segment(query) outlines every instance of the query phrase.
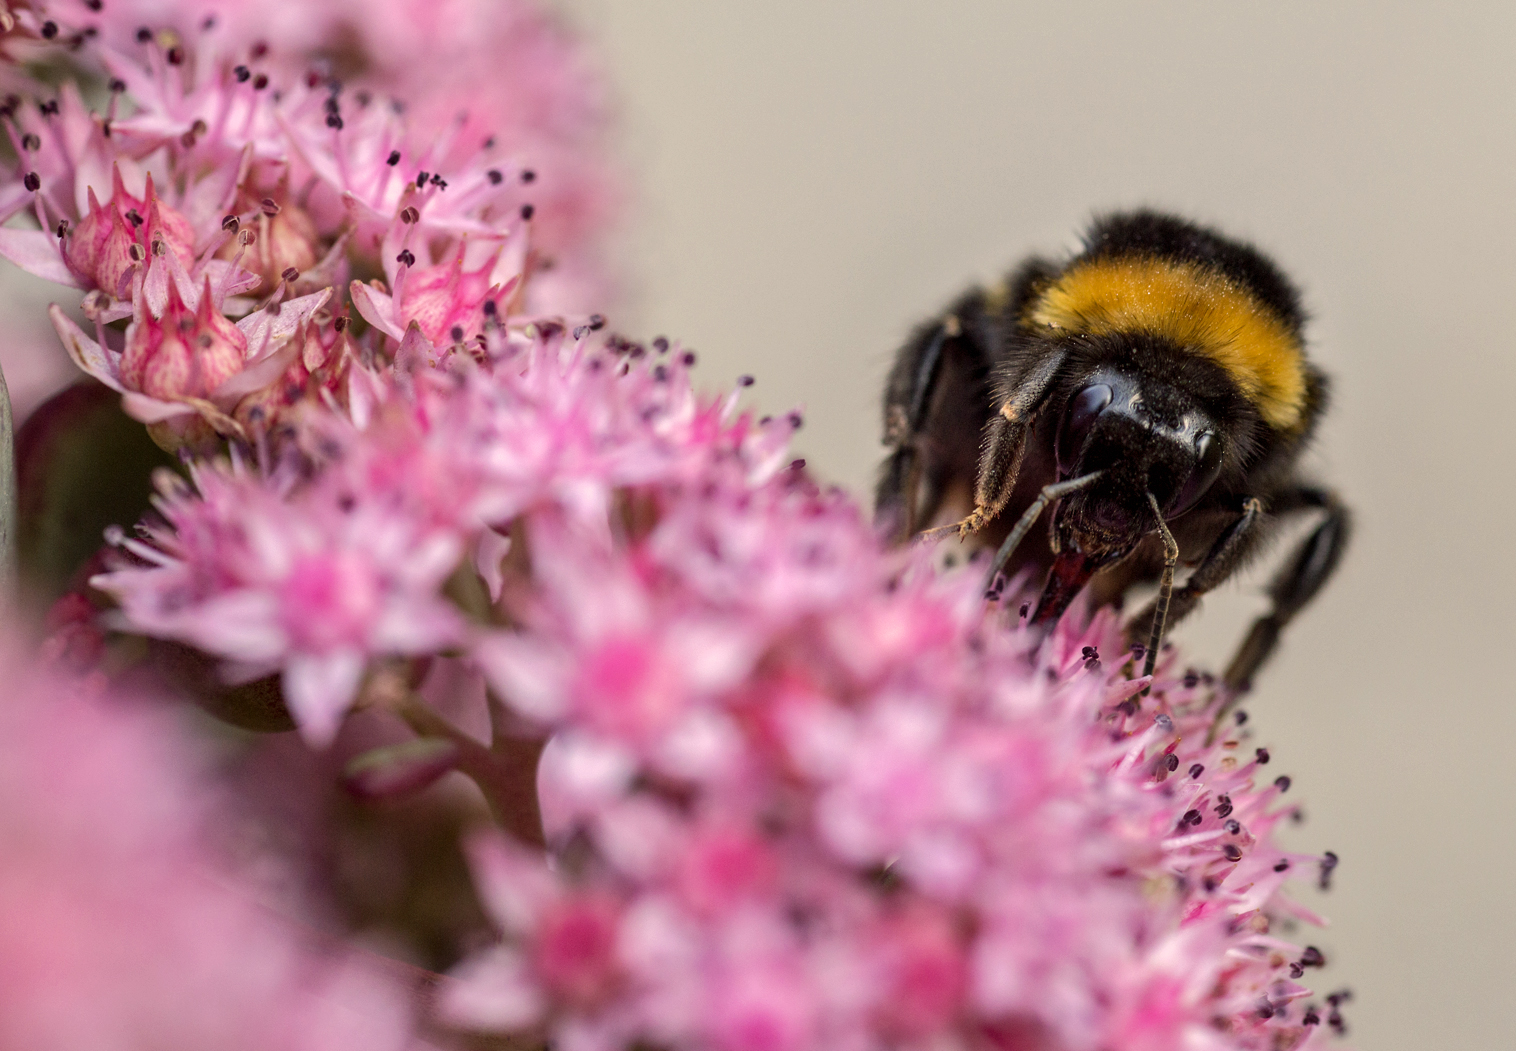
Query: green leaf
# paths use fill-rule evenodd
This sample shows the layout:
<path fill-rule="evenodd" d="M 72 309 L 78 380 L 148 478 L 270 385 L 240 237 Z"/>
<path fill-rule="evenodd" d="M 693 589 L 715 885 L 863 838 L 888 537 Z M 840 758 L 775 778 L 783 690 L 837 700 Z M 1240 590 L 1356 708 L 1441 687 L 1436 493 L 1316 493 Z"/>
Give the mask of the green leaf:
<path fill-rule="evenodd" d="M 438 737 L 422 737 L 399 744 L 376 748 L 355 757 L 345 765 L 342 781 L 353 794 L 366 799 L 382 798 L 417 791 L 431 784 L 453 768 L 459 757 L 459 748 L 453 741 Z"/>
<path fill-rule="evenodd" d="M 105 527 L 114 524 L 130 530 L 148 508 L 154 469 L 175 467 L 175 461 L 153 443 L 144 426 L 121 411 L 119 394 L 91 380 L 62 390 L 37 408 L 16 435 L 16 483 L 17 509 L 15 536 L 23 587 L 29 598 L 49 604 L 69 589 L 80 569 L 102 548 Z"/>

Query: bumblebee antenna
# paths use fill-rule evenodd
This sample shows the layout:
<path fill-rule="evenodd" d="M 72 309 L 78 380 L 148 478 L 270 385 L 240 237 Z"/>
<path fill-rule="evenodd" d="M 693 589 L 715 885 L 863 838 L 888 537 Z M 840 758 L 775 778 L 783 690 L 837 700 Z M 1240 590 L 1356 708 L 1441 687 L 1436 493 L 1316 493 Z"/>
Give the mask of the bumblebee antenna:
<path fill-rule="evenodd" d="M 1149 676 L 1153 674 L 1165 626 L 1173 590 L 1174 573 L 1179 551 L 1177 544 L 1165 522 L 1162 510 L 1154 496 L 1148 492 L 1148 500 L 1154 512 L 1159 532 L 1163 540 L 1165 551 L 1164 567 L 1157 596 L 1154 602 L 1154 612 L 1144 664 L 1143 676 Z M 1141 691 L 1145 697 L 1151 688 L 1150 684 Z"/>
<path fill-rule="evenodd" d="M 999 574 L 1016 548 L 1049 503 L 1088 486 L 1103 475 L 1103 471 L 1098 471 L 1065 481 L 1045 486 L 1023 514 L 998 550 L 987 575 L 984 587 L 986 592 L 991 591 Z"/>

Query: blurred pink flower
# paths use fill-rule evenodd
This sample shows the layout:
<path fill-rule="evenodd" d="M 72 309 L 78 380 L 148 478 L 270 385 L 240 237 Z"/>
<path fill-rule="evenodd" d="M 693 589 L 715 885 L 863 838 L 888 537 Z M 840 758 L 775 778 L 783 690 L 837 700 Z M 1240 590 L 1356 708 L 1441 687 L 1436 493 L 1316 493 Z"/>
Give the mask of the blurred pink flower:
<path fill-rule="evenodd" d="M 316 746 L 328 744 L 357 694 L 370 656 L 429 654 L 461 639 L 461 618 L 437 592 L 459 559 L 459 539 L 448 531 L 413 527 L 405 518 L 389 515 L 371 499 L 314 489 L 289 498 L 276 482 L 239 469 L 203 465 L 192 470 L 196 493 L 177 487 L 159 497 L 158 506 L 166 525 L 149 533 L 148 543 L 123 538 L 122 547 L 141 562 L 93 579 L 94 584 L 120 601 L 123 623 L 140 633 L 183 641 L 229 661 L 234 675 L 244 680 L 282 671 L 284 696 L 307 739 Z"/>
<path fill-rule="evenodd" d="M 188 740 L 150 699 L 102 692 L 99 682 L 64 678 L 32 666 L 17 635 L 6 627 L 0 645 L 8 685 L 0 702 L 0 838 L 7 844 L 0 870 L 0 1046 L 37 1051 L 81 1051 L 86 1048 L 149 1047 L 166 1051 L 370 1048 L 376 1051 L 420 1046 L 410 1036 L 409 990 L 373 962 L 343 950 L 319 947 L 253 900 L 253 890 L 207 846 L 203 835 L 224 804 L 198 770 Z"/>
<path fill-rule="evenodd" d="M 1273 934 L 1280 919 L 1313 917 L 1280 894 L 1286 878 L 1317 863 L 1272 843 L 1289 779 L 1266 778 L 1267 751 L 1244 756 L 1243 737 L 1228 725 L 1206 744 L 1218 700 L 1202 683 L 1173 678 L 1168 658 L 1148 699 L 1113 614 L 1071 615 L 1044 641 L 1016 625 L 1015 602 L 984 611 L 977 566 L 937 576 L 924 560 L 885 554 L 851 502 L 819 491 L 798 471 L 753 481 L 713 459 L 699 484 L 657 489 L 661 515 L 645 535 L 606 546 L 593 532 L 541 514 L 528 518 L 535 592 L 520 631 L 480 638 L 473 652 L 506 704 L 557 733 L 545 761 L 543 794 L 554 842 L 574 844 L 574 868 L 551 867 L 494 838 L 476 846 L 476 875 L 505 940 L 461 967 L 442 1008 L 461 1027 L 546 1030 L 567 1046 L 614 1049 L 638 1043 L 743 1048 L 914 1046 L 1092 1048 L 1298 1048 L 1314 1044 L 1322 1017 L 1296 979 L 1322 958 Z M 539 918 L 553 901 L 594 902 L 593 996 L 571 995 L 544 967 Z M 750 526 L 765 543 L 740 544 Z"/>

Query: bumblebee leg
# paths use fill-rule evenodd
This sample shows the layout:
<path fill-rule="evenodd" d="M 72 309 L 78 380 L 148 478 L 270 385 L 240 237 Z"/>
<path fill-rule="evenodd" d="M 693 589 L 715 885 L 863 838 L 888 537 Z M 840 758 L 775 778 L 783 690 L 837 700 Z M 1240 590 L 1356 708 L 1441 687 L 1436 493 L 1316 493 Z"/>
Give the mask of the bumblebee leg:
<path fill-rule="evenodd" d="M 1009 389 L 998 392 L 999 410 L 986 424 L 975 491 L 975 509 L 959 525 L 960 534 L 966 535 L 975 532 L 999 514 L 1010 500 L 1025 452 L 1028 434 L 1065 361 L 1066 354 L 1060 350 L 1044 357 Z"/>
<path fill-rule="evenodd" d="M 985 580 L 986 595 L 997 597 L 996 586 L 997 578 L 1021 541 L 1034 524 L 1048 504 L 1092 483 L 1100 477 L 1102 472 L 1097 471 L 1084 476 L 1045 486 L 1027 509 L 998 549 Z"/>
<path fill-rule="evenodd" d="M 876 525 L 890 540 L 901 541 L 915 533 L 919 522 L 932 516 L 941 497 L 944 453 L 951 458 L 951 450 L 937 447 L 952 444 L 951 437 L 937 433 L 956 421 L 932 419 L 938 393 L 944 382 L 980 384 L 985 367 L 979 347 L 965 346 L 966 355 L 956 349 L 967 341 L 957 313 L 949 313 L 939 322 L 918 332 L 899 354 L 886 391 L 885 416 L 885 443 L 892 449 L 883 466 L 876 489 Z M 955 361 L 956 369 L 944 368 L 949 359 L 968 357 L 968 361 Z"/>
<path fill-rule="evenodd" d="M 1148 499 L 1154 512 L 1159 531 L 1163 541 L 1165 554 L 1159 592 L 1153 603 L 1154 607 L 1144 664 L 1143 675 L 1148 676 L 1153 673 L 1168 614 L 1173 592 L 1173 579 L 1179 553 L 1179 547 L 1168 527 L 1156 498 L 1149 492 Z M 1142 691 L 1146 696 L 1150 686 Z"/>
<path fill-rule="evenodd" d="M 1303 607 L 1313 599 L 1339 564 L 1350 535 L 1350 514 L 1331 492 L 1302 488 L 1287 495 L 1286 499 L 1294 504 L 1283 509 L 1290 510 L 1317 507 L 1325 510 L 1326 517 L 1303 542 L 1271 583 L 1269 593 L 1272 604 L 1270 612 L 1256 620 L 1225 673 L 1224 682 L 1237 695 L 1248 690 L 1257 671 L 1272 653 L 1284 628 Z"/>
<path fill-rule="evenodd" d="M 1264 520 L 1262 506 L 1256 498 L 1244 499 L 1240 516 L 1220 534 L 1200 563 L 1182 586 L 1174 590 L 1167 610 L 1166 628 L 1172 628 L 1197 607 L 1202 597 L 1230 577 L 1248 557 L 1261 535 Z M 1128 635 L 1140 641 L 1142 625 L 1151 625 L 1158 613 L 1156 598 L 1128 621 Z"/>

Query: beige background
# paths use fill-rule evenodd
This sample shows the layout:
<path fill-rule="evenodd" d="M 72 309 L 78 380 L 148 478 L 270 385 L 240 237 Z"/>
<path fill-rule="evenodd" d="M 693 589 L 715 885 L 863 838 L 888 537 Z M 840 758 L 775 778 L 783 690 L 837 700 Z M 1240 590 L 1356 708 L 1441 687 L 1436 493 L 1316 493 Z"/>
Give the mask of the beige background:
<path fill-rule="evenodd" d="M 1516 6 L 1365 2 L 1092 4 L 763 2 L 572 0 L 569 15 L 596 38 L 611 71 L 640 202 L 623 244 L 636 285 L 616 322 L 633 333 L 677 335 L 699 351 L 707 385 L 755 373 L 754 399 L 768 410 L 807 406 L 801 450 L 824 475 L 862 489 L 879 454 L 876 400 L 884 368 L 906 329 L 969 281 L 992 275 L 1029 249 L 1063 249 L 1095 208 L 1152 202 L 1213 222 L 1263 245 L 1307 288 L 1315 355 L 1337 380 L 1337 402 L 1312 465 L 1358 508 L 1357 539 L 1340 577 L 1295 628 L 1250 705 L 1260 735 L 1309 807 L 1295 844 L 1343 856 L 1335 891 L 1303 898 L 1332 916 L 1331 929 L 1311 935 L 1332 959 L 1322 983 L 1353 986 L 1351 1043 L 1370 1050 L 1516 1047 L 1516 777 L 1512 771 L 1516 564 L 1511 553 L 1516 254 Z M 1257 602 L 1260 572 L 1213 603 L 1185 637 L 1198 656 L 1219 664 Z"/>

